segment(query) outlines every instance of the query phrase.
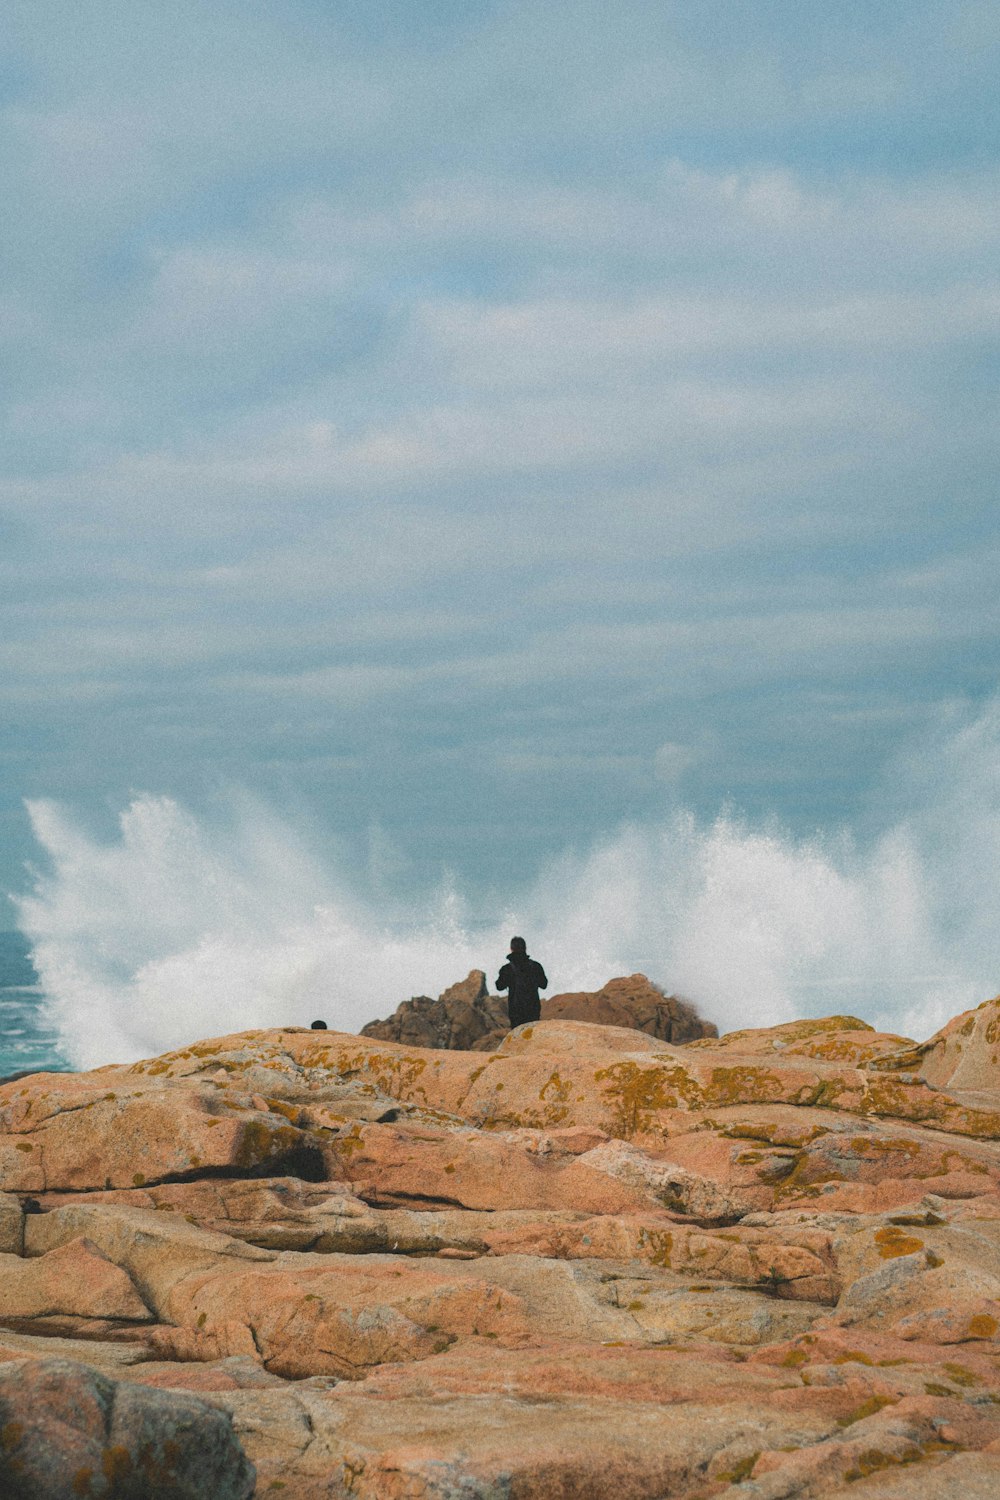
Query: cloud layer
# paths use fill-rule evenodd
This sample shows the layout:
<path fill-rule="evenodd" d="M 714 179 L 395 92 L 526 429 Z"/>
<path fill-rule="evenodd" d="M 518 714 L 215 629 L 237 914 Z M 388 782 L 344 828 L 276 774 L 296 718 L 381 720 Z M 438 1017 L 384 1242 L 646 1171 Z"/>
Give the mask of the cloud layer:
<path fill-rule="evenodd" d="M 359 846 L 373 824 L 388 828 L 430 880 L 444 862 L 501 888 L 552 850 L 660 812 L 680 795 L 708 816 L 726 801 L 803 829 L 865 816 L 885 757 L 950 702 L 981 699 L 996 687 L 996 401 L 1000 244 L 995 82 L 1000 20 L 981 0 L 920 0 L 897 13 L 865 0 L 815 6 L 628 1 L 617 7 L 497 3 L 361 4 L 271 0 L 255 6 L 54 4 L 14 3 L 0 105 L 9 230 L 2 253 L 3 471 L 0 475 L 0 757 L 3 883 L 16 888 L 30 842 L 21 799 L 55 795 L 100 811 L 139 787 L 199 801 L 232 781 L 297 805 Z"/>

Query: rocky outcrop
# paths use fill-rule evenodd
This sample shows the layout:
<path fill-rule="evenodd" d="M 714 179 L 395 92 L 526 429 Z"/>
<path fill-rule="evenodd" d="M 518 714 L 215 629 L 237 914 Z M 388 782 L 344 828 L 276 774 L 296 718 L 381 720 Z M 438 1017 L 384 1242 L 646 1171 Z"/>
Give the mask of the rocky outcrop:
<path fill-rule="evenodd" d="M 485 972 L 473 969 L 466 979 L 449 987 L 435 1000 L 425 996 L 417 996 L 400 1004 L 391 1017 L 366 1024 L 359 1034 L 376 1039 L 433 1049 L 470 1050 L 492 1050 L 509 1027 L 505 998 L 488 994 Z"/>
<path fill-rule="evenodd" d="M 479 1497 L 724 1500 L 932 1500 L 1000 1491 L 1000 1091 L 993 1076 L 993 1001 L 920 1046 L 843 1016 L 678 1043 L 646 1030 L 564 1017 L 518 1028 L 489 1053 L 295 1029 L 241 1033 L 93 1074 L 34 1075 L 0 1087 L 0 1495 L 235 1496 L 276 1492 L 302 1500 Z M 474 976 L 450 1007 L 482 1005 L 482 976 Z"/>
<path fill-rule="evenodd" d="M 435 1049 L 495 1051 L 509 1030 L 506 997 L 488 994 L 485 972 L 473 969 L 466 979 L 446 989 L 436 1001 L 422 995 L 401 1003 L 390 1018 L 367 1023 L 359 1034 L 376 1039 Z M 715 1025 L 702 1019 L 690 1003 L 665 993 L 640 973 L 611 980 L 598 992 L 565 992 L 542 1000 L 541 1019 L 578 1021 L 637 1030 L 674 1044 L 681 1044 L 702 1038 L 715 1038 L 718 1034 Z"/>
<path fill-rule="evenodd" d="M 612 979 L 600 991 L 558 994 L 543 1002 L 541 1020 L 583 1021 L 604 1026 L 615 1026 L 635 1029 L 677 1046 L 701 1038 L 716 1038 L 719 1032 L 714 1024 L 703 1020 L 689 1002 L 663 992 L 642 974 Z"/>
<path fill-rule="evenodd" d="M 881 1065 L 888 1070 L 913 1070 L 933 1086 L 951 1091 L 986 1092 L 991 1094 L 1000 1088 L 1000 996 L 955 1018 L 921 1046 L 903 1045 L 900 1051 L 884 1058 Z"/>

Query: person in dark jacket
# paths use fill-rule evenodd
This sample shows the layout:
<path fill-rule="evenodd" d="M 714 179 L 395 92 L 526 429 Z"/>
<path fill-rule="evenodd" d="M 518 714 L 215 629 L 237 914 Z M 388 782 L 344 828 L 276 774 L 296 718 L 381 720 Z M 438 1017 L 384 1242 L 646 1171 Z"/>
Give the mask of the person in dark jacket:
<path fill-rule="evenodd" d="M 527 955 L 525 939 L 515 936 L 510 941 L 510 951 L 497 979 L 497 991 L 508 991 L 508 1013 L 511 1028 L 530 1022 L 538 1021 L 540 1017 L 540 1004 L 539 989 L 547 989 L 548 981 L 542 965 Z"/>

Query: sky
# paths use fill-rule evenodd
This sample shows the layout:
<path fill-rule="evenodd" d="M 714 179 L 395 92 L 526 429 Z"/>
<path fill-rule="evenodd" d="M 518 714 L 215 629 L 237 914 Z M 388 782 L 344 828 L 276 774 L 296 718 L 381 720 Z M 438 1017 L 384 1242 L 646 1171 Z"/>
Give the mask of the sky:
<path fill-rule="evenodd" d="M 522 0 L 161 0 L 155 5 L 7 0 L 0 74 L 0 363 L 0 891 L 24 892 L 38 854 L 25 802 L 51 798 L 108 835 L 134 795 L 166 796 L 204 812 L 237 792 L 278 808 L 373 882 L 417 889 L 450 871 L 473 890 L 513 888 L 555 856 L 686 807 L 705 819 L 724 809 L 796 832 L 871 825 L 892 786 L 885 767 L 949 716 L 974 716 L 998 691 L 996 478 L 1000 310 L 999 9 L 989 0 L 754 0 Z"/>

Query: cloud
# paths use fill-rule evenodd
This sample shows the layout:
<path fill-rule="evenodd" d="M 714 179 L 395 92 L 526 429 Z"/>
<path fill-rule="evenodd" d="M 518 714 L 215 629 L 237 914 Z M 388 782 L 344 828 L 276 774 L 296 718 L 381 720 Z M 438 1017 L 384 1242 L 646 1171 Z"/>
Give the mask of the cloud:
<path fill-rule="evenodd" d="M 688 7 L 627 0 L 613 14 L 588 0 L 574 16 L 521 1 L 378 8 L 271 0 L 255 8 L 174 0 L 152 11 L 14 3 L 9 90 L 0 102 L 0 158 L 9 184 L 0 312 L 6 383 L 0 492 L 3 794 L 106 796 L 143 778 L 180 791 L 219 772 L 272 779 L 279 795 L 349 788 L 347 822 L 419 823 L 428 842 L 454 818 L 460 859 L 471 827 L 506 816 L 508 803 L 568 836 L 650 810 L 678 779 L 705 811 L 731 795 L 808 822 L 860 802 L 879 756 L 934 701 L 988 692 L 995 676 L 993 501 L 997 446 L 993 362 L 1000 319 L 998 173 L 982 143 L 995 101 L 996 15 L 973 0 L 886 8 Z"/>

